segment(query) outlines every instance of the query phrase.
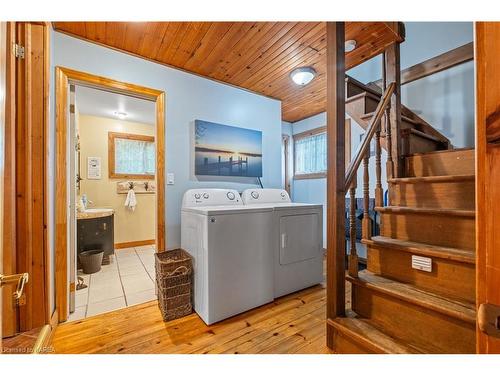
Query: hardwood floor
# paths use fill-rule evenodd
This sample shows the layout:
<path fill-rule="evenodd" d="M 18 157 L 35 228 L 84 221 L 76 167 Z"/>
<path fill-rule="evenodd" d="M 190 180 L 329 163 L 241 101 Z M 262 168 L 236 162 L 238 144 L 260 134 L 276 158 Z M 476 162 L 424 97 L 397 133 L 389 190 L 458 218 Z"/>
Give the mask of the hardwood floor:
<path fill-rule="evenodd" d="M 167 323 L 163 323 L 156 301 L 134 306 L 82 320 L 62 324 L 57 327 L 52 342 L 55 353 L 165 353 L 283 353 L 329 353 L 326 343 L 326 291 L 324 283 L 281 298 L 271 303 L 207 327 L 200 318 L 195 314 Z M 346 298 L 350 298 L 350 291 L 346 290 Z"/>

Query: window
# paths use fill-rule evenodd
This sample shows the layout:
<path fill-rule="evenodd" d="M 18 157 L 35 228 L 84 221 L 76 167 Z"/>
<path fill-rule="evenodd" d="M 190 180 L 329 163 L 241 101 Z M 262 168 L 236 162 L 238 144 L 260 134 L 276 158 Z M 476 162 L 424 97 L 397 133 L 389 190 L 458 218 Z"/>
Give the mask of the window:
<path fill-rule="evenodd" d="M 323 127 L 299 134 L 294 137 L 294 164 L 295 178 L 321 178 L 326 176 L 327 166 L 327 152 L 326 129 Z"/>
<path fill-rule="evenodd" d="M 155 145 L 153 136 L 148 136 L 131 134 L 108 132 L 108 166 L 110 178 L 145 179 L 154 179 L 155 175 Z"/>

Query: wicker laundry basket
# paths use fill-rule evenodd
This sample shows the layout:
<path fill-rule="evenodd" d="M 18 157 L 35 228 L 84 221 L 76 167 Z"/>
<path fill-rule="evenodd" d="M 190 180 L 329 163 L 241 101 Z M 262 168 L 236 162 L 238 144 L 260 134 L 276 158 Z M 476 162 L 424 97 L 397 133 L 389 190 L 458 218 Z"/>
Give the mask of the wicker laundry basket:
<path fill-rule="evenodd" d="M 188 315 L 192 312 L 192 276 L 193 272 L 191 256 L 184 249 L 174 249 L 176 250 L 167 251 L 155 254 L 156 279 L 158 294 L 158 302 L 164 321 L 168 321 Z"/>

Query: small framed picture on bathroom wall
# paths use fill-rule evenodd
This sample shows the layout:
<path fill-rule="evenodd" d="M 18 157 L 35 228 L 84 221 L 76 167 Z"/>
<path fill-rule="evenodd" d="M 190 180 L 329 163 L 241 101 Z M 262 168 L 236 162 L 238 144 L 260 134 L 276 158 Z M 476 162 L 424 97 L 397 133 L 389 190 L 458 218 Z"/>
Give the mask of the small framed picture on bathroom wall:
<path fill-rule="evenodd" d="M 88 157 L 87 160 L 87 179 L 95 179 L 93 180 L 101 179 L 101 158 L 99 157 Z"/>

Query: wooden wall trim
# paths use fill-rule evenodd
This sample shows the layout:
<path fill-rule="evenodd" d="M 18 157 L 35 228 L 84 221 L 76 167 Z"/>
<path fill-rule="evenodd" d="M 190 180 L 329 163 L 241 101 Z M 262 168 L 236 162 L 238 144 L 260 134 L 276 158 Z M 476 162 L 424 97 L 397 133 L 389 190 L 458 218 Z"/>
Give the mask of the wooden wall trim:
<path fill-rule="evenodd" d="M 66 143 L 68 116 L 67 110 L 68 106 L 67 97 L 70 83 L 128 95 L 156 102 L 156 182 L 157 186 L 156 197 L 157 202 L 156 221 L 157 225 L 156 232 L 156 252 L 166 251 L 165 212 L 165 134 L 166 130 L 165 115 L 165 93 L 162 91 L 134 84 L 119 81 L 62 67 L 56 67 L 56 193 L 55 224 L 56 258 L 56 306 L 58 310 L 58 318 L 60 322 L 65 321 L 68 315 L 67 302 L 68 297 L 67 292 L 68 283 L 67 272 L 67 206 Z"/>
<path fill-rule="evenodd" d="M 322 133 L 326 133 L 327 129 L 327 127 L 326 126 L 322 126 L 316 128 L 299 133 L 293 135 L 293 139 L 294 141 L 299 140 L 303 138 L 312 136 L 317 135 Z"/>
<path fill-rule="evenodd" d="M 466 44 L 414 65 L 401 71 L 401 86 L 451 68 L 473 60 L 474 58 L 474 46 L 472 42 Z M 372 82 L 380 87 L 382 86 L 382 80 L 379 80 Z"/>
<path fill-rule="evenodd" d="M 128 242 L 116 243 L 114 245 L 115 250 L 128 248 L 132 247 L 136 247 L 149 245 L 153 245 L 157 242 L 154 238 L 149 240 L 132 241 Z"/>

